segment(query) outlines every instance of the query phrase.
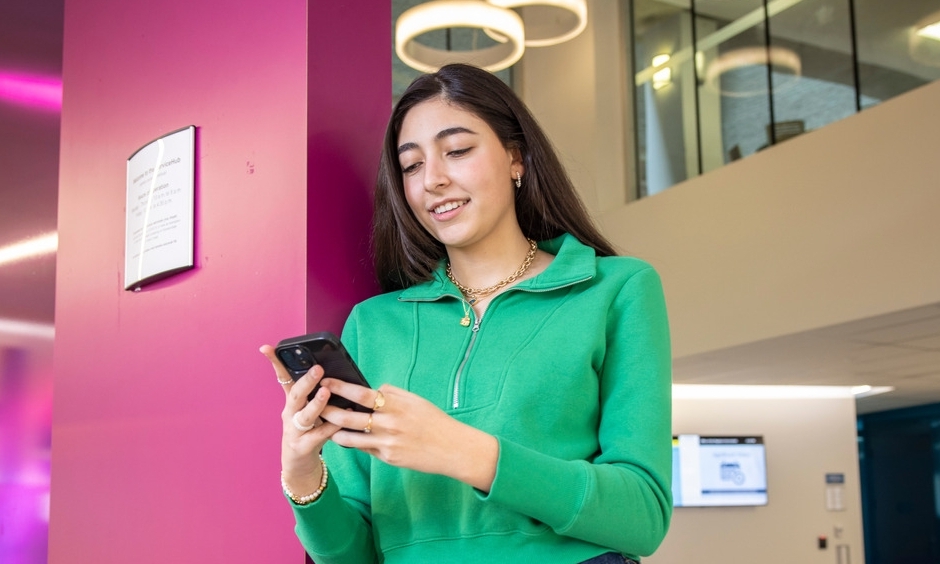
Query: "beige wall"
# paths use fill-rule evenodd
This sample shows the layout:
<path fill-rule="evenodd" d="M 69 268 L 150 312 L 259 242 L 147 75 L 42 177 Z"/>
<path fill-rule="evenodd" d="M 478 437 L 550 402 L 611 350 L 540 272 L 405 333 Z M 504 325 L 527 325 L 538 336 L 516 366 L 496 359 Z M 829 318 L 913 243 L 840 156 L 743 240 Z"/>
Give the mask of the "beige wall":
<path fill-rule="evenodd" d="M 624 249 L 649 260 L 662 274 L 670 311 L 676 358 L 940 302 L 940 192 L 935 165 L 940 145 L 940 83 L 935 83 L 677 186 L 655 196 L 609 210 L 600 216 L 605 232 Z"/>
<path fill-rule="evenodd" d="M 726 564 L 776 564 L 803 563 L 836 564 L 836 545 L 848 545 L 852 564 L 864 563 L 855 426 L 854 400 L 850 398 L 837 399 L 717 400 L 674 399 L 673 432 L 706 435 L 763 435 L 766 447 L 768 474 L 768 505 L 758 507 L 676 508 L 668 535 L 662 546 L 645 564 L 719 563 Z M 827 512 L 825 503 L 826 473 L 845 473 L 845 511 Z M 829 538 L 829 549 L 819 551 L 816 542 L 821 534 Z M 837 539 L 837 528 L 842 530 Z"/>

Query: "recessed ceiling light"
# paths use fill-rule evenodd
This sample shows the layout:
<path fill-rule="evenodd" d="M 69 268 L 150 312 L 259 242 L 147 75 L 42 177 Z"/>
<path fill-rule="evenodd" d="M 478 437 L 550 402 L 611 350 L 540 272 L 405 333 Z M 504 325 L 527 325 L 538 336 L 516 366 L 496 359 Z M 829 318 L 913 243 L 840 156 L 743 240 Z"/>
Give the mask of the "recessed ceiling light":
<path fill-rule="evenodd" d="M 53 340 L 55 332 L 53 324 L 45 324 L 8 319 L 0 319 L 0 340 L 4 337 L 25 338 L 47 340 Z"/>
<path fill-rule="evenodd" d="M 14 243 L 0 248 L 0 265 L 6 264 L 33 257 L 39 256 L 56 252 L 58 245 L 58 236 L 56 232 L 52 232 L 47 234 Z"/>
<path fill-rule="evenodd" d="M 870 397 L 871 396 L 894 391 L 896 389 L 891 386 L 873 386 L 865 385 L 863 386 L 857 386 L 852 388 L 854 394 L 856 398 Z"/>
<path fill-rule="evenodd" d="M 35 76 L 9 72 L 0 71 L 0 99 L 20 105 L 51 111 L 61 111 L 62 101 L 62 81 L 60 77 Z"/>
<path fill-rule="evenodd" d="M 708 385 L 674 384 L 672 398 L 677 399 L 797 399 L 842 398 L 862 397 L 876 393 L 883 393 L 892 389 L 876 388 L 869 386 L 859 386 L 855 387 L 845 386 L 769 385 Z"/>

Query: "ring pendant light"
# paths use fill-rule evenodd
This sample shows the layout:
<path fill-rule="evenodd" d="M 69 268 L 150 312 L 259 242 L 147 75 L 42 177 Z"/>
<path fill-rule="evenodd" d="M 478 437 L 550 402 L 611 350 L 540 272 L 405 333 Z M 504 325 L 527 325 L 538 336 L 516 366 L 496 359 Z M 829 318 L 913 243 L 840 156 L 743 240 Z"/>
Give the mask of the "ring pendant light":
<path fill-rule="evenodd" d="M 536 13 L 539 17 L 529 17 L 523 18 L 525 26 L 525 47 L 541 47 L 555 45 L 572 39 L 581 33 L 587 25 L 587 9 L 586 0 L 486 0 L 492 4 L 502 8 L 509 9 L 533 7 L 539 9 Z M 506 40 L 488 28 L 486 33 L 498 41 Z"/>
<path fill-rule="evenodd" d="M 492 72 L 505 69 L 518 61 L 524 52 L 525 35 L 522 19 L 514 11 L 501 8 L 480 0 L 438 0 L 418 5 L 402 13 L 396 23 L 395 42 L 397 56 L 406 64 L 422 72 L 434 72 L 444 65 L 450 63 L 471 63 Z M 505 42 L 481 49 L 461 51 L 451 51 L 429 47 L 418 42 L 417 37 L 430 31 L 453 27 L 467 27 L 492 30 L 506 38 Z"/>
<path fill-rule="evenodd" d="M 777 68 L 789 70 L 791 78 L 786 83 L 779 85 L 774 85 L 774 90 L 778 91 L 783 87 L 798 80 L 801 74 L 802 67 L 800 57 L 790 49 L 776 46 L 766 47 L 747 47 L 735 49 L 721 55 L 710 64 L 706 71 L 705 84 L 725 96 L 736 97 L 744 97 L 766 93 L 767 89 L 747 91 L 731 91 L 722 89 L 720 83 L 720 76 L 733 70 L 759 65 L 764 66 L 769 64 L 773 68 Z"/>

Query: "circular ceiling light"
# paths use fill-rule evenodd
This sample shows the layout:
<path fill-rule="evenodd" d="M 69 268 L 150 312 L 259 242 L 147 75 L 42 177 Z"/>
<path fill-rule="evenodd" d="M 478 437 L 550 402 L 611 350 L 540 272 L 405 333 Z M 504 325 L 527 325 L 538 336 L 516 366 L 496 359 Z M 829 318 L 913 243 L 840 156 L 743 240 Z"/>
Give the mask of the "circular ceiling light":
<path fill-rule="evenodd" d="M 705 85 L 725 96 L 736 97 L 744 97 L 767 93 L 767 87 L 748 90 L 723 90 L 719 80 L 722 75 L 735 70 L 758 66 L 765 66 L 769 64 L 774 71 L 790 71 L 784 76 L 789 76 L 790 80 L 773 85 L 773 90 L 777 91 L 796 82 L 801 74 L 801 60 L 795 52 L 786 48 L 773 46 L 768 48 L 762 47 L 747 47 L 735 49 L 721 55 L 709 64 L 706 71 Z"/>
<path fill-rule="evenodd" d="M 567 41 L 577 36 L 585 29 L 587 22 L 587 6 L 585 0 L 487 0 L 493 5 L 508 9 L 519 8 L 527 8 L 524 13 L 525 33 L 525 46 L 532 47 L 540 47 L 554 45 Z M 487 34 L 499 42 L 506 41 L 503 37 L 487 29 Z"/>
<path fill-rule="evenodd" d="M 401 14 L 396 23 L 395 39 L 396 53 L 401 60 L 411 67 L 424 72 L 434 72 L 447 63 L 470 63 L 492 72 L 507 68 L 519 60 L 524 52 L 525 35 L 522 20 L 515 12 L 492 5 L 480 0 L 438 0 L 417 5 Z M 493 30 L 507 40 L 490 47 L 472 50 L 450 51 L 426 46 L 416 40 L 420 35 L 435 30 L 455 27 L 466 27 Z"/>

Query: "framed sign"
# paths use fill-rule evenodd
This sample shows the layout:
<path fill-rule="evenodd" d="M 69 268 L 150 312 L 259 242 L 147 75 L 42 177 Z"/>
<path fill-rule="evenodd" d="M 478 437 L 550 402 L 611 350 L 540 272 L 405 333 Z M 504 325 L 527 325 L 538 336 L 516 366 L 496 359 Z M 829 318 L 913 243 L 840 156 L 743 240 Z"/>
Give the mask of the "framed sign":
<path fill-rule="evenodd" d="M 132 154 L 127 160 L 127 174 L 124 290 L 138 290 L 142 286 L 193 267 L 195 126 L 190 126 L 165 135 L 145 145 Z"/>

